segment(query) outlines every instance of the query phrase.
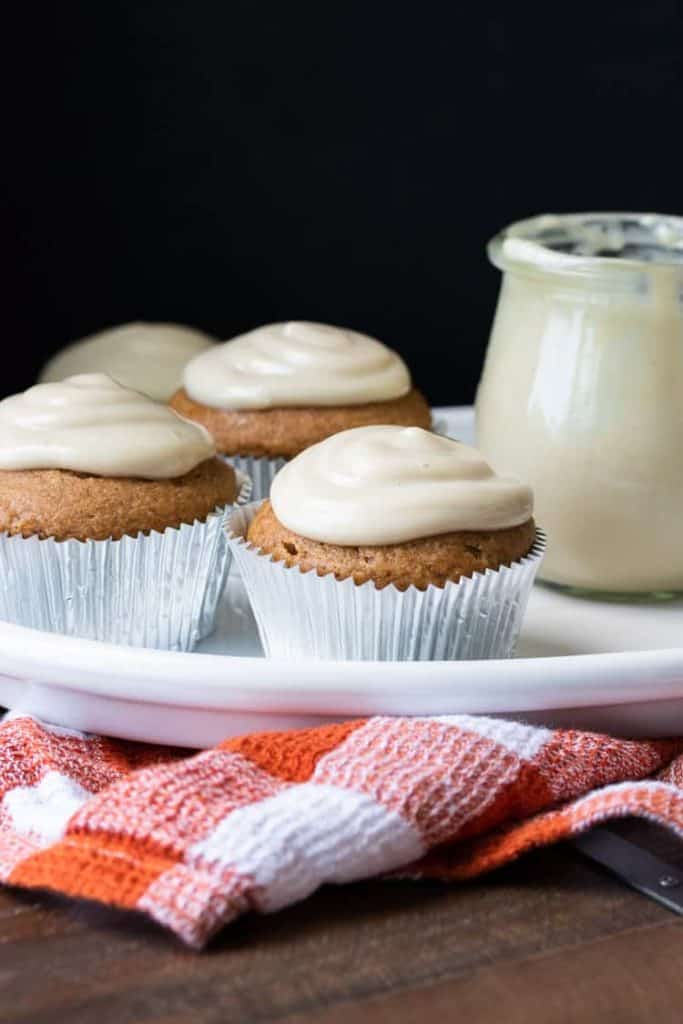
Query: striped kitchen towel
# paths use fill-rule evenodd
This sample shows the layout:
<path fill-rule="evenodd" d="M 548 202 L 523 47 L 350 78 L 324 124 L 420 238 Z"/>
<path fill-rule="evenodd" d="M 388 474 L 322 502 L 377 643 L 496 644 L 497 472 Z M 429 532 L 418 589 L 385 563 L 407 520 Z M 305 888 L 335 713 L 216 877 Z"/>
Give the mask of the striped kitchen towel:
<path fill-rule="evenodd" d="M 495 868 L 529 849 L 568 837 L 608 818 L 637 814 L 683 832 L 683 741 L 626 741 L 595 734 L 539 728 L 480 717 L 375 718 L 299 731 L 245 735 L 200 753 L 107 739 L 48 725 L 26 715 L 10 714 L 0 725 L 0 880 L 14 886 L 43 889 L 144 912 L 192 946 L 201 947 L 219 929 L 244 911 L 271 912 L 302 899 L 324 883 L 339 883 L 381 875 L 462 880 Z"/>

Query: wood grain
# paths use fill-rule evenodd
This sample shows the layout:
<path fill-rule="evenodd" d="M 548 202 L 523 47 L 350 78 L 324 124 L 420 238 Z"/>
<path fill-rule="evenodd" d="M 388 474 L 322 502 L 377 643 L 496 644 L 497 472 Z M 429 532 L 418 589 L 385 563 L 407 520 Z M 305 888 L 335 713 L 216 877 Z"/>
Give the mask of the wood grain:
<path fill-rule="evenodd" d="M 636 1020 L 649 998 L 661 1021 L 677 1019 L 666 1014 L 681 1006 L 680 958 L 683 954 L 683 926 L 666 910 L 625 888 L 567 846 L 540 852 L 488 878 L 466 886 L 377 882 L 323 890 L 307 902 L 270 917 L 248 916 L 227 929 L 204 955 L 188 952 L 149 922 L 98 908 L 15 892 L 0 893 L 0 1021 L 114 1024 L 129 1020 L 158 1024 L 291 1022 L 414 1021 L 427 1012 L 438 1018 L 486 1021 Z"/>
<path fill-rule="evenodd" d="M 594 1021 L 603 1024 L 642 1024 L 656 1020 L 660 1024 L 681 1024 L 683 1000 L 683 977 L 679 968 L 683 951 L 683 926 L 660 923 L 550 954 L 513 963 L 484 967 L 469 976 L 434 986 L 367 1000 L 357 1006 L 353 1020 L 360 1024 L 397 1024 L 420 1020 L 503 1021 L 507 1024 L 527 1024 L 537 1021 L 547 1024 L 574 1024 Z M 286 1024 L 349 1024 L 349 1007 L 338 1005 L 321 1014 L 285 1017 Z"/>

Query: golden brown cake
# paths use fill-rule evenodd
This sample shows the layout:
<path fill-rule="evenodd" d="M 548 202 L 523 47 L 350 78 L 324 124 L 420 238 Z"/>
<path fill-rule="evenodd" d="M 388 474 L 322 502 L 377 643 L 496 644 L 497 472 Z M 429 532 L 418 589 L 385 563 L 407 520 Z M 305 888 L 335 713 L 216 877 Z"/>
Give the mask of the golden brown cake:
<path fill-rule="evenodd" d="M 0 470 L 0 531 L 13 535 L 51 537 L 56 539 L 101 540 L 156 531 L 204 520 L 216 507 L 231 504 L 236 500 L 238 488 L 233 467 L 214 457 L 203 462 L 182 476 L 170 479 L 150 480 L 128 477 L 106 477 L 58 469 Z"/>
<path fill-rule="evenodd" d="M 324 543 L 306 538 L 288 529 L 277 519 L 270 501 L 266 499 L 249 526 L 248 539 L 255 547 L 290 566 L 299 566 L 302 571 L 315 570 L 319 575 L 334 574 L 339 581 L 350 577 L 359 585 L 371 579 L 379 590 L 391 583 L 400 591 L 412 586 L 423 589 L 431 584 L 442 588 L 447 581 L 453 581 L 518 561 L 531 550 L 535 536 L 535 525 L 532 517 L 522 524 L 507 529 L 452 532 L 397 544 L 352 546 Z"/>
<path fill-rule="evenodd" d="M 340 431 L 354 427 L 387 424 L 430 428 L 431 414 L 427 401 L 419 391 L 413 388 L 406 395 L 392 400 L 342 406 L 284 407 L 264 409 L 224 409 L 207 406 L 195 401 L 181 388 L 170 401 L 171 407 L 181 415 L 203 425 L 214 438 L 218 451 L 227 455 L 246 455 L 271 458 L 280 457 L 291 458 L 308 447 Z"/>

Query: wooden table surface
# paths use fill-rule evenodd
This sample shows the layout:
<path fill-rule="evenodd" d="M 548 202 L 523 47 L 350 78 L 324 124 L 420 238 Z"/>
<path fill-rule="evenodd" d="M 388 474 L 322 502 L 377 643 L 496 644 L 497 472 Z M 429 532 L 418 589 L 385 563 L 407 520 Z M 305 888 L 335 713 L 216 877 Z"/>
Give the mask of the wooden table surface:
<path fill-rule="evenodd" d="M 0 1021 L 124 1024 L 129 1021 L 159 1024 L 282 1022 L 286 1024 L 397 1024 L 425 1020 L 521 1024 L 588 1021 L 680 1023 L 683 1019 L 683 919 L 623 886 L 568 845 L 537 852 L 481 881 L 463 886 L 396 882 L 373 882 L 324 889 L 304 903 L 269 917 L 248 916 L 231 925 L 204 954 L 191 953 L 146 920 L 55 898 L 6 890 L 0 893 Z M 683 864 L 683 845 L 654 831 L 648 837 L 649 848 Z"/>

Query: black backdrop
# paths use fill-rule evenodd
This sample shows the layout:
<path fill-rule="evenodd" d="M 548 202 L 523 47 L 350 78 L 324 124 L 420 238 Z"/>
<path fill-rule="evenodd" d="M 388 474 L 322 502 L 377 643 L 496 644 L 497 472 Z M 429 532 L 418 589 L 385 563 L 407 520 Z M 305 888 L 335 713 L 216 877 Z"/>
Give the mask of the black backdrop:
<path fill-rule="evenodd" d="M 508 221 L 537 212 L 588 209 L 681 210 L 683 23 L 677 2 L 565 4 L 477 3 L 456 4 L 241 2 L 91 2 L 22 6 L 3 31 L 9 64 L 2 168 L 6 311 L 2 392 L 27 387 L 45 356 L 76 336 L 135 317 L 191 322 L 224 337 L 260 323 L 285 318 L 318 319 L 369 331 L 403 352 L 433 402 L 468 402 L 473 396 L 499 283 L 483 252 L 486 239 Z"/>

